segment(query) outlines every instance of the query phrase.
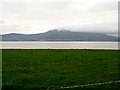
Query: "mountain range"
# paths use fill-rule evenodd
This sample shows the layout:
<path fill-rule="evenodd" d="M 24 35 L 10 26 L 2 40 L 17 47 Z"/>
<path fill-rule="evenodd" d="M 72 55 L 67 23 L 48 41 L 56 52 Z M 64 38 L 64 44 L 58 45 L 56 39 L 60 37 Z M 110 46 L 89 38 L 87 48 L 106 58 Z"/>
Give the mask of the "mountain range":
<path fill-rule="evenodd" d="M 2 41 L 118 41 L 118 38 L 114 36 L 112 36 L 102 33 L 85 32 L 76 32 L 65 30 L 59 30 L 55 29 L 57 30 L 51 30 L 47 32 L 43 33 L 33 34 L 25 34 L 13 33 L 1 35 L 0 36 L 2 36 L 1 42 Z"/>

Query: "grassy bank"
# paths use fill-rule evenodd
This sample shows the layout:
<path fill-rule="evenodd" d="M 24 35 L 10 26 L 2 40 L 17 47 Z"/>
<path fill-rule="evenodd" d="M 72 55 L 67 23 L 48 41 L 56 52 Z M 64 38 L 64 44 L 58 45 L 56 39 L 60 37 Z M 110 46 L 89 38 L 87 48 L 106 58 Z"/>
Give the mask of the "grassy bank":
<path fill-rule="evenodd" d="M 57 88 L 63 86 L 63 87 L 67 86 L 82 85 L 96 83 L 100 83 L 104 82 L 115 81 L 119 79 L 118 76 L 118 51 L 114 50 L 52 50 L 46 49 L 48 50 L 2 50 L 3 62 L 2 60 L 3 66 L 3 88 L 45 88 L 52 87 Z M 117 84 L 113 85 L 109 84 L 111 85 L 104 85 L 100 87 L 113 87 L 115 87 L 119 85 Z"/>

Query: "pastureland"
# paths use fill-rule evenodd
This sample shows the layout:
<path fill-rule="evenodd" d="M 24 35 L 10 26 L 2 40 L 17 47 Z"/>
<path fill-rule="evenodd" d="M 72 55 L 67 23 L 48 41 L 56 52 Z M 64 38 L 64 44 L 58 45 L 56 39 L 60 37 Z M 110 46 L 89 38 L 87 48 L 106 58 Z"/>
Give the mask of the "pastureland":
<path fill-rule="evenodd" d="M 3 64 L 2 72 L 3 76 L 3 89 L 6 88 L 53 88 L 57 88 L 71 86 L 80 85 L 84 85 L 96 83 L 102 83 L 111 81 L 115 81 L 119 80 L 118 73 L 119 75 L 118 66 L 118 55 L 119 51 L 115 50 L 84 50 L 70 49 L 64 50 L 58 49 L 60 50 L 52 49 L 31 50 L 29 49 L 17 49 L 13 50 L 2 50 L 2 54 L 3 58 L 2 62 Z M 87 87 L 97 87 L 108 88 L 116 87 L 120 86 L 118 84 L 120 83 L 115 83 L 111 84 L 111 82 L 109 85 L 104 84 L 106 85 L 90 86 Z"/>

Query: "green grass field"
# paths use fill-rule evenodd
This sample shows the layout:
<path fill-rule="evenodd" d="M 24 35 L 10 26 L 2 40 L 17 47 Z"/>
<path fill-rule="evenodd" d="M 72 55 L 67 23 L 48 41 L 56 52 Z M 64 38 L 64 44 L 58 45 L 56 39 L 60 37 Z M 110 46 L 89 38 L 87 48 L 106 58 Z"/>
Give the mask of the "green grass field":
<path fill-rule="evenodd" d="M 8 88 L 25 88 L 23 89 L 37 88 L 41 89 L 46 88 L 60 88 L 61 86 L 65 87 L 67 86 L 82 85 L 89 84 L 106 82 L 119 80 L 118 73 L 119 73 L 118 68 L 118 52 L 120 51 L 114 50 L 83 50 L 71 49 L 63 50 L 57 49 L 59 50 L 54 49 L 32 50 L 23 49 L 15 50 L 2 50 L 2 58 L 3 56 L 2 63 L 3 67 L 2 70 L 3 78 L 2 76 L 3 82 L 3 89 Z M 119 86 L 120 83 L 113 83 L 113 84 L 96 86 L 92 86 L 90 87 L 95 87 L 110 88 Z"/>

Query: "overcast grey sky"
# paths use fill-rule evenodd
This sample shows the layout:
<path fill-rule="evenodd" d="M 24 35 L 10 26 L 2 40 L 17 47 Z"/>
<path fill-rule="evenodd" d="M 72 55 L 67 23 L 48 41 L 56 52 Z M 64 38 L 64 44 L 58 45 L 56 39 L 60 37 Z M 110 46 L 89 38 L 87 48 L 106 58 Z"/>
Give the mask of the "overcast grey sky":
<path fill-rule="evenodd" d="M 0 3 L 0 29 L 2 30 L 2 34 L 9 33 L 27 33 L 25 34 L 39 33 L 46 32 L 46 31 L 58 28 L 62 29 L 70 29 L 74 31 L 82 31 L 97 32 L 116 33 L 117 33 L 118 27 L 118 1 L 120 0 L 1 0 Z"/>

